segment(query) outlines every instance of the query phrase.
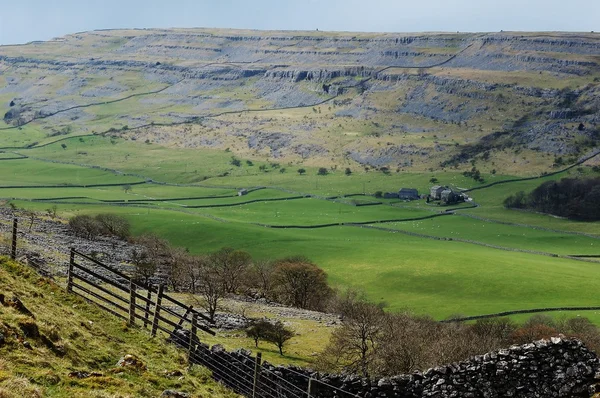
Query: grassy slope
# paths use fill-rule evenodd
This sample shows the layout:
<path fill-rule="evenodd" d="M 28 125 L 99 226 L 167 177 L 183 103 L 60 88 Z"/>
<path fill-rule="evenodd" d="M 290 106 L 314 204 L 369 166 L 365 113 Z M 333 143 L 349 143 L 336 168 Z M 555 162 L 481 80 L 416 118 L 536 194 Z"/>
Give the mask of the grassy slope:
<path fill-rule="evenodd" d="M 173 346 L 163 343 L 160 338 L 151 338 L 147 332 L 126 327 L 124 323 L 73 295 L 69 295 L 52 281 L 40 277 L 29 269 L 11 262 L 4 258 L 0 258 L 0 292 L 9 298 L 16 294 L 36 318 L 26 316 L 9 307 L 0 307 L 1 331 L 6 338 L 6 343 L 0 347 L 0 396 L 5 397 L 137 397 L 158 396 L 164 389 L 174 389 L 191 393 L 195 397 L 209 396 L 220 397 L 236 396 L 210 380 L 208 372 L 198 367 L 187 369 L 185 354 Z M 51 339 L 56 346 L 64 347 L 66 354 L 61 357 L 56 355 L 38 338 L 24 336 L 19 324 L 36 324 L 41 334 Z M 115 373 L 117 360 L 127 354 L 137 355 L 147 367 L 147 371 L 127 370 Z M 74 371 L 98 372 L 103 376 L 84 379 L 71 378 L 68 374 Z M 183 378 L 167 377 L 166 372 L 176 370 L 183 372 Z M 20 343 L 24 339 L 30 342 L 33 348 L 29 351 Z"/>

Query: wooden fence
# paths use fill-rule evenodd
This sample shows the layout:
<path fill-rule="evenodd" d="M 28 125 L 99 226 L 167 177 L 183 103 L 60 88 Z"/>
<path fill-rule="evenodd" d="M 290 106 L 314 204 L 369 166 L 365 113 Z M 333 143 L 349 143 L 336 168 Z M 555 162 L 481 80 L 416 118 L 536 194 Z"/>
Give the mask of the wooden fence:
<path fill-rule="evenodd" d="M 163 285 L 156 288 L 144 285 L 118 270 L 74 249 L 71 249 L 67 277 L 67 291 L 77 294 L 108 312 L 127 321 L 132 327 L 138 323 L 145 328 L 149 328 L 153 337 L 159 330 L 171 336 L 177 331 L 183 329 L 200 330 L 209 334 L 216 335 L 209 327 L 210 319 L 202 313 L 165 293 Z"/>

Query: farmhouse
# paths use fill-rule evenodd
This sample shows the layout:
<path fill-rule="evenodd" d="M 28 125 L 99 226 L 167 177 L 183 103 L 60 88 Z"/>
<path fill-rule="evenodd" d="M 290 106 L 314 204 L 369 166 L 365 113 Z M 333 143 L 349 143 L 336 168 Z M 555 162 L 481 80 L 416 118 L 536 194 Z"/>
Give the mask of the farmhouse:
<path fill-rule="evenodd" d="M 440 198 L 442 203 L 447 204 L 452 204 L 460 202 L 463 202 L 465 199 L 463 194 L 455 192 L 451 189 L 447 188 L 442 191 L 441 196 Z"/>
<path fill-rule="evenodd" d="M 430 188 L 430 196 L 432 200 L 440 200 L 442 192 L 448 188 L 445 187 L 437 185 L 436 185 Z"/>
<path fill-rule="evenodd" d="M 399 199 L 410 200 L 416 200 L 420 199 L 417 189 L 407 188 L 403 188 L 399 191 L 398 195 Z"/>
<path fill-rule="evenodd" d="M 386 199 L 395 199 L 399 198 L 399 197 L 398 193 L 394 192 L 387 192 L 383 194 L 383 198 Z"/>
<path fill-rule="evenodd" d="M 246 189 L 240 189 L 238 192 L 238 196 L 244 196 L 248 194 L 248 190 Z"/>

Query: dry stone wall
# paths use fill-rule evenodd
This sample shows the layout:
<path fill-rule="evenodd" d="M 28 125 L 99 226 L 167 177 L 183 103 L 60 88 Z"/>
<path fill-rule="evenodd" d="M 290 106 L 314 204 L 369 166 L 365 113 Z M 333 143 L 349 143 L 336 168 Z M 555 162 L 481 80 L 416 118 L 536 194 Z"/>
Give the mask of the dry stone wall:
<path fill-rule="evenodd" d="M 553 338 L 476 356 L 466 361 L 451 364 L 411 374 L 377 379 L 370 382 L 358 376 L 322 374 L 303 368 L 274 366 L 266 362 L 262 364 L 257 386 L 260 396 L 284 397 L 289 396 L 302 396 L 308 390 L 308 380 L 312 379 L 312 397 L 322 398 L 343 397 L 371 397 L 392 398 L 443 397 L 488 398 L 505 397 L 590 397 L 600 366 L 600 362 L 595 354 L 586 348 L 581 341 L 575 339 Z M 255 360 L 248 351 L 240 350 L 229 353 L 220 346 L 209 347 L 200 345 L 193 356 L 197 362 L 213 370 L 215 378 L 238 392 L 245 394 L 252 389 Z"/>

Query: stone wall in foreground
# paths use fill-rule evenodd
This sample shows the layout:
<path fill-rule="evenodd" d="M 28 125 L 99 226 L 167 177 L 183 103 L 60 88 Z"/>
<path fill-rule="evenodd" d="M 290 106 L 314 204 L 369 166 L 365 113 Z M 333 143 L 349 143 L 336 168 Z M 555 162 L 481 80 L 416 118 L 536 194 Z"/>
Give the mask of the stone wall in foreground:
<path fill-rule="evenodd" d="M 600 368 L 600 362 L 596 354 L 587 349 L 580 340 L 573 339 L 554 338 L 472 357 L 466 361 L 433 368 L 423 372 L 378 379 L 371 382 L 354 375 L 327 375 L 296 367 L 281 367 L 263 363 L 260 368 L 260 375 L 257 386 L 257 396 L 274 397 L 285 397 L 290 396 L 307 397 L 308 379 L 313 379 L 311 397 L 380 397 L 384 398 L 449 397 L 473 398 L 518 397 L 589 397 Z M 192 358 L 212 370 L 215 378 L 243 395 L 251 396 L 255 361 L 248 351 L 240 350 L 229 353 L 219 345 L 209 348 L 200 344 Z"/>

